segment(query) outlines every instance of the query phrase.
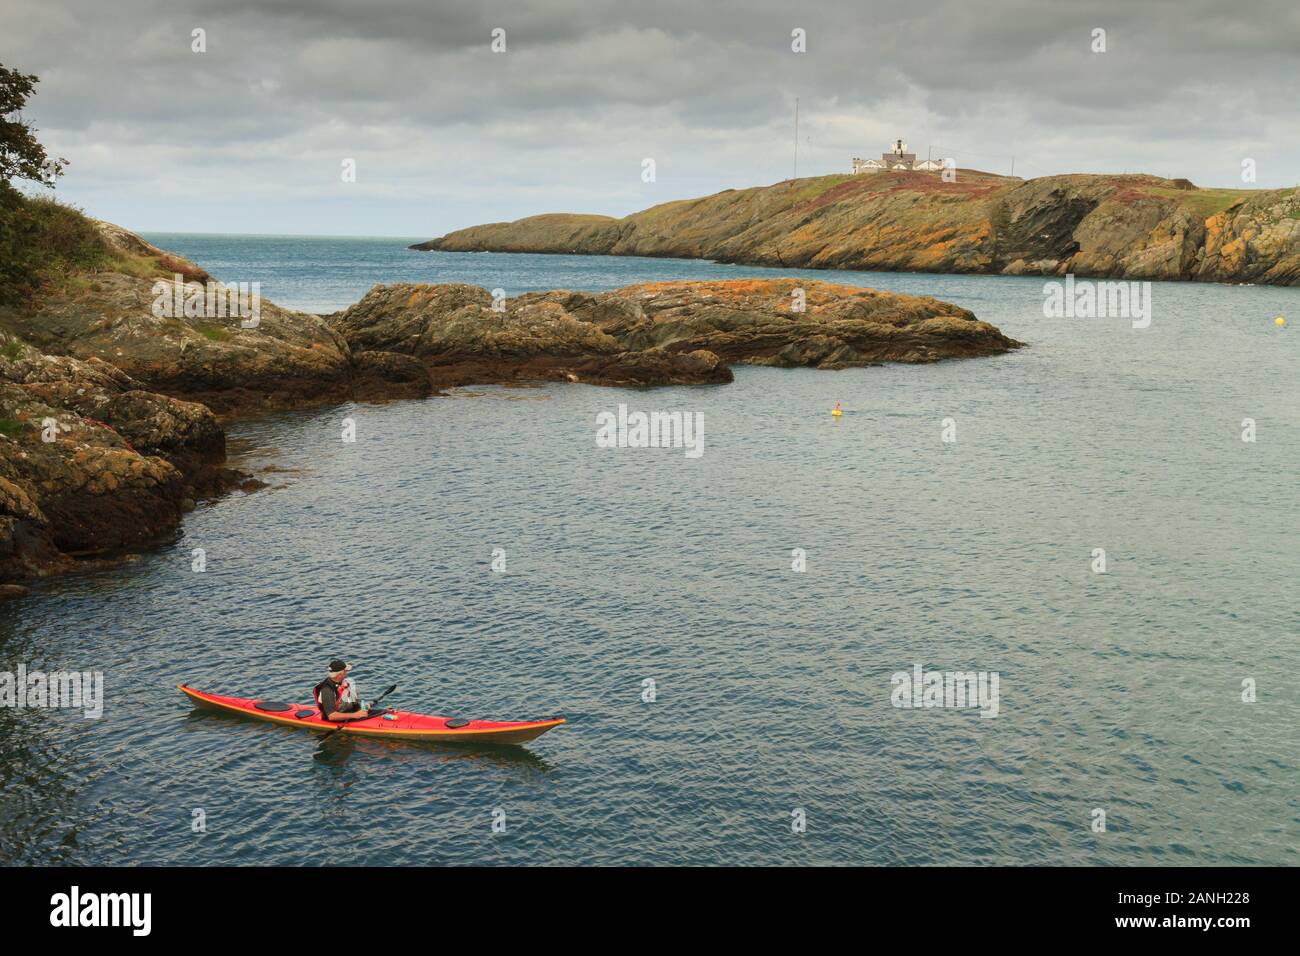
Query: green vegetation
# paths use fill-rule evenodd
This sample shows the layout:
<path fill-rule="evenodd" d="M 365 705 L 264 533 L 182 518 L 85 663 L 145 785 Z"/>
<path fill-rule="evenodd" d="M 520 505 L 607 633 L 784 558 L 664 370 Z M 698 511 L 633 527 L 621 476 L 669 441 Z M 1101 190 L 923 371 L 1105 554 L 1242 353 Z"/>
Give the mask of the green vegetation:
<path fill-rule="evenodd" d="M 78 211 L 47 198 L 28 198 L 11 185 L 11 179 L 27 180 L 49 188 L 64 169 L 67 161 L 50 158 L 34 135 L 37 130 L 21 119 L 21 112 L 38 78 L 0 67 L 0 304 L 16 305 L 30 298 L 45 281 L 73 269 L 97 268 L 109 254 L 93 223 Z"/>
<path fill-rule="evenodd" d="M 33 75 L 25 75 L 0 65 L 0 182 L 7 183 L 14 179 L 23 179 L 51 187 L 66 165 L 66 160 L 49 157 L 35 136 L 36 129 L 21 119 L 21 112 L 28 98 L 33 94 L 38 78 Z"/>
<path fill-rule="evenodd" d="M 799 188 L 795 198 L 795 202 L 802 202 L 814 199 L 830 189 L 843 183 L 854 179 L 853 174 L 832 174 L 824 176 L 798 180 Z"/>
<path fill-rule="evenodd" d="M 16 437 L 26 431 L 30 427 L 28 423 L 23 422 L 13 419 L 0 417 L 0 435 L 12 438 Z"/>
<path fill-rule="evenodd" d="M 0 304 L 17 305 L 29 300 L 41 286 L 70 272 L 100 268 L 109 262 L 111 256 L 94 223 L 77 210 L 51 199 L 26 197 L 5 183 L 0 183 Z"/>
<path fill-rule="evenodd" d="M 209 340 L 219 342 L 229 341 L 232 337 L 231 331 L 225 327 L 212 323 L 194 323 L 193 328 Z"/>
<path fill-rule="evenodd" d="M 1152 187 L 1147 190 L 1150 194 L 1173 200 L 1186 207 L 1203 219 L 1212 217 L 1251 197 L 1253 191 L 1221 188 L 1207 188 L 1192 190 L 1181 190 L 1163 187 Z"/>

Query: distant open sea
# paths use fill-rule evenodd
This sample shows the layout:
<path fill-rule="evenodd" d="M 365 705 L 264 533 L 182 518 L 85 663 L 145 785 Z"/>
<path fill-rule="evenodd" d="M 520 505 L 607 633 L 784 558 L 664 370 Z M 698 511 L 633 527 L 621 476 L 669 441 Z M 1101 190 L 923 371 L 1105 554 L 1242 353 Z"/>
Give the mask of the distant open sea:
<path fill-rule="evenodd" d="M 108 702 L 99 721 L 64 712 L 0 709 L 0 863 L 299 864 L 320 859 L 324 840 L 362 864 L 1292 864 L 1300 863 L 1300 495 L 1300 289 L 1153 283 L 1151 327 L 1137 331 L 1127 319 L 1045 319 L 1042 279 L 759 269 L 686 260 L 412 252 L 408 240 L 150 234 L 146 238 L 282 305 L 325 314 L 350 305 L 376 282 L 467 282 L 515 293 L 554 288 L 605 290 L 640 281 L 786 275 L 935 296 L 968 308 L 1030 347 L 998 358 L 829 372 L 740 367 L 730 386 L 631 390 L 554 383 L 533 389 L 477 387 L 422 401 L 327 407 L 233 424 L 231 457 L 272 486 L 206 503 L 187 517 L 179 538 L 118 569 L 51 580 L 0 607 L 0 667 L 102 669 Z M 408 710 L 507 719 L 566 713 L 571 722 L 521 750 L 469 750 L 335 739 L 195 711 L 172 686 L 181 680 L 220 693 L 304 700 L 331 656 L 354 659 L 363 693 L 399 683 L 393 703 Z M 891 706 L 892 675 L 914 667 L 999 674 L 999 714 Z M 595 416 L 625 403 L 630 409 L 703 415 L 705 450 L 597 448 Z M 356 444 L 338 440 L 346 417 L 357 422 Z M 202 547 L 208 570 L 191 571 L 191 550 Z"/>

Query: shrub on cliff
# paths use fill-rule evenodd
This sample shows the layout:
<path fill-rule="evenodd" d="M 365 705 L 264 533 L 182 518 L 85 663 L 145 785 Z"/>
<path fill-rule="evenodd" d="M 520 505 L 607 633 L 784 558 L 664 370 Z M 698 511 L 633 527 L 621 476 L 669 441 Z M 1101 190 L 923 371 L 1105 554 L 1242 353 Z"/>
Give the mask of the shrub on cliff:
<path fill-rule="evenodd" d="M 0 304 L 19 305 L 28 301 L 44 284 L 70 272 L 97 268 L 108 261 L 108 251 L 94 223 L 79 211 L 50 198 L 34 198 L 24 196 L 8 184 L 0 183 Z"/>
<path fill-rule="evenodd" d="M 12 180 L 26 180 L 50 188 L 64 169 L 67 160 L 50 157 L 35 136 L 36 130 L 20 114 L 38 79 L 0 66 L 0 304 L 19 304 L 29 299 L 43 283 L 72 269 L 95 268 L 105 260 L 108 252 L 93 223 L 76 210 L 48 198 L 28 198 L 12 185 Z"/>

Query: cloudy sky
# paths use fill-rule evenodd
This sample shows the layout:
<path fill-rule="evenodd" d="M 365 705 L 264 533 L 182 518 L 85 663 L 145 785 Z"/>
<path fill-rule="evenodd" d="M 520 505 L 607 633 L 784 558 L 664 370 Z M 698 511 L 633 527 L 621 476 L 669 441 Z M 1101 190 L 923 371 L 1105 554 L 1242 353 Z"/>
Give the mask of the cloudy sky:
<path fill-rule="evenodd" d="M 800 111 L 799 175 L 846 172 L 852 155 L 874 156 L 900 135 L 921 155 L 952 156 L 964 166 L 1020 174 L 1144 171 L 1212 186 L 1242 186 L 1242 160 L 1255 160 L 1258 187 L 1300 183 L 1300 4 L 1292 0 L 1118 0 L 973 0 L 752 2 L 551 0 L 518 3 L 424 0 L 0 0 L 0 64 L 42 77 L 26 115 L 55 153 L 72 161 L 57 193 L 92 214 L 138 230 L 430 237 L 458 227 L 554 210 L 623 215 L 653 203 L 786 179 L 793 172 L 795 99 Z M 342 160 L 356 160 L 356 182 L 342 182 Z M 794 29 L 806 30 L 806 53 L 791 51 Z M 643 159 L 655 159 L 656 181 L 642 182 Z M 495 28 L 505 30 L 505 53 L 490 48 Z M 193 52 L 193 30 L 206 32 L 206 52 Z M 1105 30 L 1106 52 L 1092 52 L 1097 28 Z"/>

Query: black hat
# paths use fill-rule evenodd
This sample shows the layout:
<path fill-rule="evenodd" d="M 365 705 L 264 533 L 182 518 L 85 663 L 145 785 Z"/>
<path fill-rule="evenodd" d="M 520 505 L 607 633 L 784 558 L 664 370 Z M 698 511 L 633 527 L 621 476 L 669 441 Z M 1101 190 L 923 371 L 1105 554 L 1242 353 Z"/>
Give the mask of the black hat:
<path fill-rule="evenodd" d="M 329 663 L 328 670 L 330 674 L 334 674 L 342 672 L 346 672 L 351 669 L 351 665 L 340 659 L 334 659 Z"/>

